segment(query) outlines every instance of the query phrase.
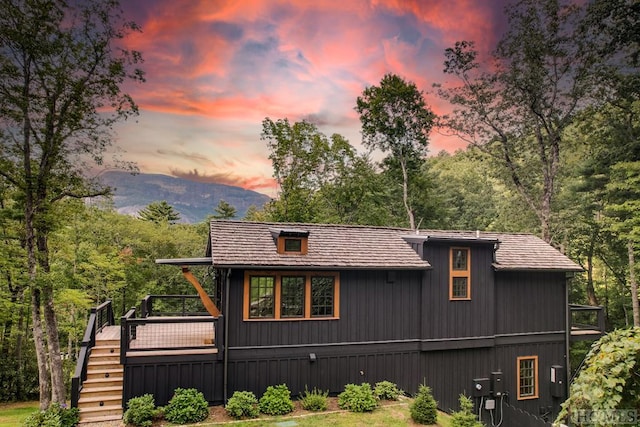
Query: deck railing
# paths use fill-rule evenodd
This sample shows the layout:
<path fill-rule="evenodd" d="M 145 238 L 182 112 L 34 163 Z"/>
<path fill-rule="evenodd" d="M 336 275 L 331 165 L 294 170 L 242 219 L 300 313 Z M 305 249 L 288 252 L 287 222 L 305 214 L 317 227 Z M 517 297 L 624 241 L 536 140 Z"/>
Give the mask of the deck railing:
<path fill-rule="evenodd" d="M 569 304 L 569 307 L 571 315 L 571 332 L 574 339 L 592 339 L 594 336 L 603 335 L 606 329 L 604 307 L 600 306 L 591 306 L 575 304 Z"/>
<path fill-rule="evenodd" d="M 224 344 L 223 338 L 224 316 L 212 317 L 205 311 L 201 301 L 198 296 L 176 295 L 149 295 L 142 299 L 139 315 L 134 306 L 120 319 L 121 335 L 120 358 L 121 364 L 125 364 L 128 353 L 133 352 L 138 355 L 155 351 L 162 351 L 166 352 L 182 350 L 211 350 L 218 351 L 221 355 Z"/>
<path fill-rule="evenodd" d="M 108 300 L 96 307 L 91 309 L 86 329 L 81 344 L 74 375 L 72 378 L 71 391 L 71 407 L 77 407 L 82 384 L 86 380 L 88 360 L 91 350 L 91 348 L 95 346 L 96 334 L 100 332 L 106 326 L 114 325 L 115 321 L 112 303 L 111 300 Z"/>
<path fill-rule="evenodd" d="M 199 296 L 197 295 L 148 295 L 142 299 L 140 317 L 165 316 L 207 316 L 208 314 Z"/>

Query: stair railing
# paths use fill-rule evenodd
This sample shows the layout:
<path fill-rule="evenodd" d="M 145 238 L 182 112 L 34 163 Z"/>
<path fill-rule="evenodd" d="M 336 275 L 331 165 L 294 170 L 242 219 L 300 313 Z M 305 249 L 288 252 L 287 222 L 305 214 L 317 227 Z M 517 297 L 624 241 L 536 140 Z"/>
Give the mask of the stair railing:
<path fill-rule="evenodd" d="M 88 361 L 91 350 L 95 345 L 96 339 L 96 335 L 106 326 L 110 326 L 115 324 L 112 301 L 108 300 L 96 307 L 91 309 L 86 329 L 82 340 L 74 374 L 71 385 L 71 407 L 77 408 L 83 382 L 87 379 L 87 369 Z"/>

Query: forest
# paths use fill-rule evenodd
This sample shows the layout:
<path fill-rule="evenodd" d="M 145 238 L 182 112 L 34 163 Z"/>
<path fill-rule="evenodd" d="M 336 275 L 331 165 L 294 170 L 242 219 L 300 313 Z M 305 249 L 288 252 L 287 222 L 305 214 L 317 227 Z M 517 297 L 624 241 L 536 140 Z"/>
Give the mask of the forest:
<path fill-rule="evenodd" d="M 507 7 L 508 29 L 489 58 L 483 58 L 472 40 L 458 42 L 443 52 L 442 67 L 451 84 L 422 88 L 394 73 L 383 75 L 379 83 L 364 89 L 353 105 L 362 123 L 362 149 L 338 134 L 326 135 L 314 122 L 265 117 L 258 139 L 268 146 L 279 195 L 266 205 L 252 207 L 243 218 L 235 218 L 235 208 L 227 203 L 211 207 L 211 217 L 264 221 L 361 224 L 426 229 L 459 229 L 535 233 L 580 264 L 586 270 L 571 281 L 571 302 L 605 306 L 608 330 L 640 325 L 637 284 L 640 243 L 640 4 L 630 0 L 595 0 L 578 5 L 571 2 L 524 0 Z M 117 214 L 109 200 L 110 191 L 84 175 L 88 163 L 102 164 L 113 124 L 137 113 L 137 105 L 123 89 L 123 81 L 144 81 L 140 52 L 110 49 L 110 43 L 138 30 L 108 2 L 91 1 L 77 16 L 77 27 L 61 25 L 69 11 L 55 2 L 1 0 L 4 13 L 0 20 L 0 327 L 0 401 L 39 399 L 42 407 L 65 400 L 89 308 L 111 298 L 120 316 L 147 294 L 193 294 L 193 290 L 176 268 L 154 265 L 155 258 L 203 257 L 207 239 L 207 224 L 178 224 L 172 207 L 159 200 L 135 217 Z M 468 147 L 454 153 L 429 151 L 429 139 L 435 132 L 458 136 Z M 436 116 L 425 102 L 424 91 L 433 92 L 453 106 L 450 115 Z M 121 169 L 135 171 L 135 165 L 119 163 Z M 205 283 L 210 270 L 197 271 Z M 113 106 L 112 114 L 104 114 L 104 106 Z"/>

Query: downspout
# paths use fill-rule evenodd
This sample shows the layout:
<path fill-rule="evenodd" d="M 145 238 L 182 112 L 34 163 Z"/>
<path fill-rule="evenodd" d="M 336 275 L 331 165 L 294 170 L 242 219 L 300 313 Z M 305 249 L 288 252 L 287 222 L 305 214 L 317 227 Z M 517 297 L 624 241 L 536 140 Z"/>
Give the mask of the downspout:
<path fill-rule="evenodd" d="M 227 269 L 225 277 L 225 302 L 224 313 L 225 317 L 224 328 L 224 344 L 225 342 L 223 353 L 224 351 L 223 372 L 223 398 L 226 405 L 228 398 L 228 359 L 229 337 L 229 325 L 230 321 L 229 312 L 229 303 L 230 299 L 229 295 L 230 285 L 230 280 L 231 270 Z"/>

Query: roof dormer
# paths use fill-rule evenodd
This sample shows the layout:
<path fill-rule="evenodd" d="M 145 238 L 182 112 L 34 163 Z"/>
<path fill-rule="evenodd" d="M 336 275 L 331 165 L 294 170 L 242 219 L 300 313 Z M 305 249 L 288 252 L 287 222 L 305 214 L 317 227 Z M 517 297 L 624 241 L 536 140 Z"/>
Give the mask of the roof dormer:
<path fill-rule="evenodd" d="M 276 243 L 277 251 L 280 254 L 302 255 L 306 255 L 308 251 L 308 241 L 309 231 L 305 230 L 290 228 L 284 228 L 280 229 L 276 228 L 271 228 L 270 231 Z"/>

